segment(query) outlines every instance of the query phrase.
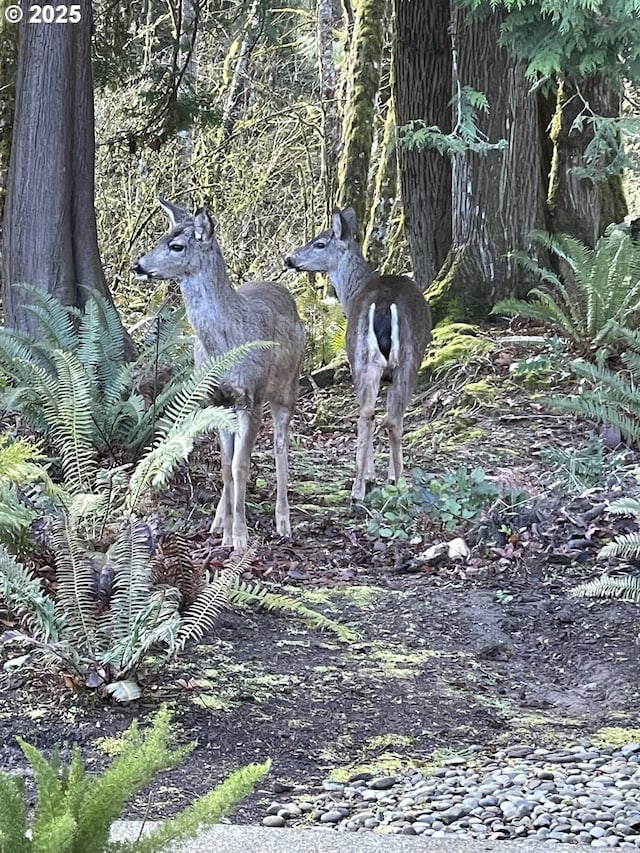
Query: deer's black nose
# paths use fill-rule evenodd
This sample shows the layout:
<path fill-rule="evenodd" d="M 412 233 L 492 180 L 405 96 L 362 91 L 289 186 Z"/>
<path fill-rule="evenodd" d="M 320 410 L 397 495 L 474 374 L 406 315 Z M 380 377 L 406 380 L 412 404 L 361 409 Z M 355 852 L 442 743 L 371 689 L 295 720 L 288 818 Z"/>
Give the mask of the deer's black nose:
<path fill-rule="evenodd" d="M 285 258 L 285 266 L 290 269 L 296 269 L 296 265 L 292 255 Z"/>
<path fill-rule="evenodd" d="M 137 261 L 131 268 L 131 272 L 135 275 L 147 275 L 147 273 L 143 266 Z"/>

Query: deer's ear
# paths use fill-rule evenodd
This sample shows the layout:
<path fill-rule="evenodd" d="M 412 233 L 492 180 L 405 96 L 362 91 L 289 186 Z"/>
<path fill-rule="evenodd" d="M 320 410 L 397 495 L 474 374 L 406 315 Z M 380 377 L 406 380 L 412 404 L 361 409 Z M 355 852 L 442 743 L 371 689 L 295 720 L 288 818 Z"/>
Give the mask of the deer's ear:
<path fill-rule="evenodd" d="M 332 215 L 332 229 L 334 237 L 339 240 L 344 240 L 347 236 L 346 231 L 348 227 L 340 211 L 335 211 Z"/>
<path fill-rule="evenodd" d="M 357 226 L 355 210 L 351 206 L 342 211 L 342 219 L 346 222 L 351 237 L 355 239 L 357 232 Z"/>
<path fill-rule="evenodd" d="M 332 228 L 334 236 L 339 240 L 346 241 L 351 238 L 355 238 L 355 213 L 351 207 L 343 211 L 335 211 L 332 216 Z"/>
<path fill-rule="evenodd" d="M 214 224 L 205 206 L 196 213 L 194 220 L 194 231 L 196 240 L 206 242 L 210 241 L 214 234 Z"/>
<path fill-rule="evenodd" d="M 183 222 L 189 218 L 189 212 L 184 208 L 167 201 L 159 197 L 158 202 L 169 219 L 171 227 L 175 227 L 179 223 Z"/>

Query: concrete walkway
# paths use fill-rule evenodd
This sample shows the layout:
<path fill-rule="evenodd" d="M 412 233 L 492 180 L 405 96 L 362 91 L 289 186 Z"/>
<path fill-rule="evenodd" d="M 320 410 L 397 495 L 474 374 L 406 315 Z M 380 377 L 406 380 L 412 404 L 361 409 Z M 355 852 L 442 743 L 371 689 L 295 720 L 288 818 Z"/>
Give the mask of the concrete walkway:
<path fill-rule="evenodd" d="M 593 848 L 587 845 L 569 845 L 550 842 L 506 841 L 490 842 L 449 838 L 430 838 L 372 833 L 338 833 L 334 830 L 320 827 L 306 830 L 283 828 L 268 828 L 222 824 L 214 826 L 200 834 L 197 838 L 172 849 L 177 853 L 484 853 L 489 850 L 495 853 L 594 853 Z M 139 833 L 140 825 L 133 822 L 121 822 L 114 827 L 114 838 L 133 838 Z"/>

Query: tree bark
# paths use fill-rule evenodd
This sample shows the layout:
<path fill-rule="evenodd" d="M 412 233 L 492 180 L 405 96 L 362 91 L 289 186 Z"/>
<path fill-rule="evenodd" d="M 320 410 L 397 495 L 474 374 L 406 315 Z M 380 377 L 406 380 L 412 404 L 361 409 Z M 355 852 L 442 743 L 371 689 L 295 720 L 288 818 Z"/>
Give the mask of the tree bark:
<path fill-rule="evenodd" d="M 18 28 L 13 24 L 8 23 L 0 7 L 0 156 L 0 222 L 2 218 L 4 206 L 7 174 L 11 147 L 11 130 L 13 125 L 15 102 L 15 84 L 17 60 Z"/>
<path fill-rule="evenodd" d="M 337 169 L 342 131 L 342 122 L 340 113 L 338 92 L 339 86 L 339 74 L 335 64 L 334 45 L 337 29 L 344 26 L 344 20 L 336 13 L 334 0 L 318 0 L 317 7 L 316 32 L 320 93 L 320 102 L 323 116 L 321 163 L 321 180 L 324 186 L 324 195 L 329 209 L 337 190 Z"/>
<path fill-rule="evenodd" d="M 388 258 L 391 232 L 398 205 L 398 180 L 397 155 L 394 143 L 396 126 L 395 113 L 392 100 L 388 104 L 383 136 L 379 148 L 380 153 L 371 203 L 369 220 L 363 242 L 363 252 L 371 266 L 382 274 L 388 271 L 386 262 Z"/>
<path fill-rule="evenodd" d="M 578 87 L 570 81 L 564 81 L 558 89 L 556 110 L 552 125 L 553 160 L 547 200 L 551 231 L 571 234 L 587 245 L 593 247 L 608 225 L 622 220 L 628 212 L 620 176 L 610 176 L 598 181 L 574 174 L 573 168 L 585 165 L 584 152 L 594 136 L 590 123 L 585 122 L 582 130 L 572 128 L 575 119 L 585 110 L 606 117 L 617 117 L 620 112 L 620 95 L 600 75 L 593 75 L 582 82 Z M 606 167 L 608 162 L 600 162 L 599 166 Z"/>
<path fill-rule="evenodd" d="M 28 310 L 29 294 L 13 285 L 24 283 L 45 291 L 66 305 L 83 306 L 87 295 L 82 287 L 90 287 L 110 300 L 99 256 L 94 201 L 94 156 L 95 152 L 91 55 L 91 2 L 84 2 L 81 9 L 82 17 L 78 24 L 28 26 L 25 17 L 20 25 L 15 117 L 3 229 L 3 299 L 5 324 L 37 337 L 38 321 Z"/>
<path fill-rule="evenodd" d="M 354 208 L 360 234 L 365 229 L 368 218 L 368 185 L 376 102 L 379 88 L 388 0 L 360 0 L 357 9 L 349 67 L 349 80 L 344 125 L 344 140 L 338 168 L 338 206 L 343 207 L 350 205 Z"/>
<path fill-rule="evenodd" d="M 498 46 L 501 17 L 498 13 L 467 25 L 465 11 L 456 13 L 456 27 L 460 83 L 486 94 L 491 112 L 477 116 L 477 125 L 491 143 L 505 138 L 507 147 L 480 154 L 468 149 L 453 157 L 452 184 L 452 246 L 444 265 L 427 294 L 436 320 L 483 320 L 497 300 L 504 298 L 524 296 L 533 283 L 508 255 L 511 250 L 519 250 L 536 257 L 538 251 L 531 238 L 531 231 L 542 223 L 543 211 L 537 105 L 524 74 L 524 65 L 511 58 L 506 49 Z"/>
<path fill-rule="evenodd" d="M 452 89 L 451 50 L 448 32 L 450 19 L 449 0 L 431 0 L 425 3 L 414 0 L 395 0 L 394 95 L 397 124 L 401 126 L 416 120 L 424 121 L 428 125 L 437 125 L 445 134 L 451 130 L 451 101 Z M 449 160 L 434 151 L 399 147 L 398 154 L 401 190 L 405 215 L 405 226 L 416 281 L 424 288 L 430 284 L 445 258 L 451 242 L 451 169 Z"/>

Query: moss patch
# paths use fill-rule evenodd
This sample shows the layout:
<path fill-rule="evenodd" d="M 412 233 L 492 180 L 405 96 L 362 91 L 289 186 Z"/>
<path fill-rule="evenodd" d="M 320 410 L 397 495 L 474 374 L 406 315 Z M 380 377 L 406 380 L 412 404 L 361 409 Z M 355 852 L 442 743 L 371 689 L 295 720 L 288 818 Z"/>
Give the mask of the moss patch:
<path fill-rule="evenodd" d="M 493 347 L 493 343 L 484 337 L 478 327 L 463 323 L 451 323 L 438 326 L 433 330 L 433 343 L 428 350 L 421 367 L 421 371 L 430 374 L 439 369 L 452 364 L 468 362 L 472 357 L 485 353 Z"/>
<path fill-rule="evenodd" d="M 598 730 L 591 738 L 593 744 L 597 746 L 608 747 L 618 747 L 632 743 L 640 743 L 640 729 L 635 728 L 613 727 L 605 727 Z"/>

